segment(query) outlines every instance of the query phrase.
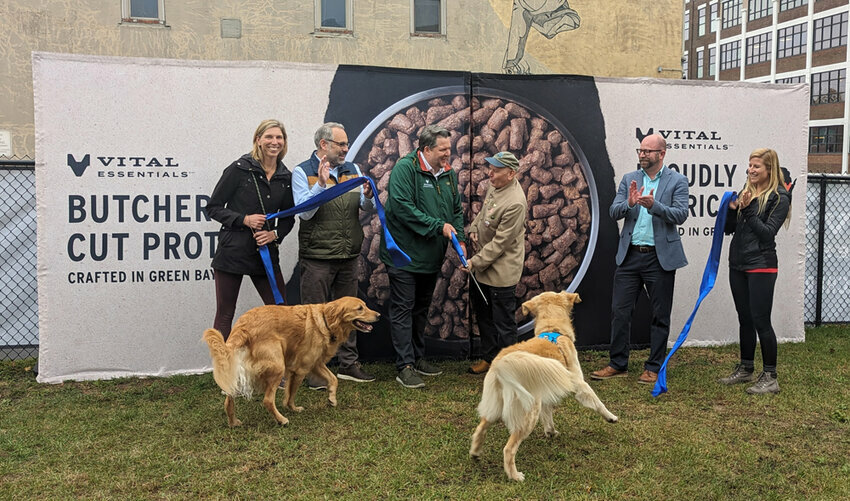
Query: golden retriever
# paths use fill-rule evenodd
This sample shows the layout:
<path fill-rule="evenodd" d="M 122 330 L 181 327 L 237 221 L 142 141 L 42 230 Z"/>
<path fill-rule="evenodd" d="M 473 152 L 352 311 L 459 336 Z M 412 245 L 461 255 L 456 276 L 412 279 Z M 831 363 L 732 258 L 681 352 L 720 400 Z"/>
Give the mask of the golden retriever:
<path fill-rule="evenodd" d="M 214 380 L 226 395 L 224 406 L 229 426 L 239 426 L 242 422 L 235 418 L 234 401 L 235 396 L 250 397 L 255 391 L 264 391 L 263 404 L 281 426 L 289 422 L 278 410 L 275 404 L 275 396 L 281 379 L 285 377 L 283 403 L 291 410 L 299 412 L 304 409 L 295 405 L 295 394 L 305 376 L 311 373 L 327 381 L 329 405 L 336 406 L 337 378 L 325 365 L 354 329 L 363 332 L 371 331 L 380 314 L 368 308 L 362 300 L 354 297 L 345 297 L 323 304 L 286 306 L 270 305 L 253 308 L 239 318 L 225 343 L 221 333 L 215 329 L 207 329 L 202 336 L 208 345 L 213 364 Z"/>
<path fill-rule="evenodd" d="M 597 412 L 609 422 L 617 422 L 618 418 L 607 409 L 584 379 L 574 344 L 575 336 L 571 320 L 572 306 L 580 301 L 579 294 L 564 292 L 545 292 L 522 304 L 522 312 L 535 316 L 535 338 L 504 348 L 494 359 L 485 378 L 482 397 L 478 410 L 481 420 L 472 437 L 470 456 L 474 459 L 479 459 L 487 428 L 494 422 L 502 420 L 511 434 L 503 451 L 504 469 L 509 479 L 523 482 L 525 476 L 516 469 L 515 458 L 520 444 L 533 430 L 539 417 L 543 422 L 545 436 L 549 437 L 557 435 L 553 422 L 552 408 L 570 392 L 583 405 Z"/>

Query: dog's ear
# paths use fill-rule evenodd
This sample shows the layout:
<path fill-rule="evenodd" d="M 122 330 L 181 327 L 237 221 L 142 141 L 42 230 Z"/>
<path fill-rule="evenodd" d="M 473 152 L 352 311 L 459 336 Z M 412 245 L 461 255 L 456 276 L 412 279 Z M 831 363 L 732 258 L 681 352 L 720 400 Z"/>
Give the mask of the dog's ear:
<path fill-rule="evenodd" d="M 564 293 L 567 294 L 570 299 L 571 303 L 581 303 L 581 299 L 578 293 Z"/>
<path fill-rule="evenodd" d="M 529 300 L 522 303 L 521 307 L 523 315 L 536 315 L 536 308 L 535 297 Z"/>

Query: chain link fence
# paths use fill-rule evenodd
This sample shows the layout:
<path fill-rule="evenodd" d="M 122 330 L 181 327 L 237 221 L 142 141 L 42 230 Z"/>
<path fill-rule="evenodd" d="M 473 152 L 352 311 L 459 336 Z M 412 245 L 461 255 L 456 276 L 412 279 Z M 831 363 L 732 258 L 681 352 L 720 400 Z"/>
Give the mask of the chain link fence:
<path fill-rule="evenodd" d="M 826 323 L 850 323 L 850 303 L 847 299 L 850 295 L 850 177 L 812 174 L 808 176 L 806 204 L 807 225 L 806 230 L 806 254 L 804 307 L 805 323 L 817 326 Z"/>
<path fill-rule="evenodd" d="M 36 216 L 34 162 L 30 160 L 7 160 L 0 158 L 0 319 L 0 361 L 38 356 L 38 315 L 36 269 Z M 806 250 L 804 323 L 817 326 L 826 323 L 850 323 L 850 273 L 850 177 L 812 174 L 808 176 L 806 207 Z"/>
<path fill-rule="evenodd" d="M 0 320 L 0 360 L 27 358 L 38 356 L 38 313 L 36 267 L 36 214 L 34 162 L 30 160 L 0 159 Z"/>

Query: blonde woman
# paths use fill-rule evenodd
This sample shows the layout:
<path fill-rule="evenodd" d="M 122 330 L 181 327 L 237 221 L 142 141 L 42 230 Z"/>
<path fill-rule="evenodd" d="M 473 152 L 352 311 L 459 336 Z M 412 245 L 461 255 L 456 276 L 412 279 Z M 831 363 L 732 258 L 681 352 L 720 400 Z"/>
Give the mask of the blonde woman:
<path fill-rule="evenodd" d="M 206 208 L 207 215 L 221 224 L 216 251 L 212 262 L 216 294 L 216 312 L 213 327 L 221 332 L 226 340 L 230 332 L 243 275 L 249 275 L 264 304 L 274 304 L 275 300 L 258 250 L 259 246 L 268 245 L 278 285 L 284 295 L 284 283 L 280 269 L 277 245 L 291 230 L 294 224 L 294 217 L 266 221 L 265 215 L 293 207 L 293 198 L 291 188 L 292 174 L 281 160 L 287 151 L 287 136 L 283 124 L 277 120 L 263 120 L 254 133 L 252 150 L 227 166 L 215 187 Z"/>
<path fill-rule="evenodd" d="M 720 379 L 721 383 L 729 385 L 755 382 L 746 391 L 752 394 L 778 393 L 780 389 L 778 384 L 776 368 L 777 354 L 777 339 L 771 323 L 771 315 L 774 291 L 778 270 L 775 238 L 780 228 L 789 218 L 791 198 L 785 186 L 785 179 L 780 167 L 777 153 L 773 149 L 761 148 L 750 153 L 746 184 L 735 201 L 730 202 L 725 227 L 725 234 L 734 234 L 729 249 L 729 273 L 730 287 L 738 315 L 741 361 L 730 376 Z M 763 372 L 756 378 L 754 367 L 754 359 L 757 336 L 760 343 L 763 363 Z"/>

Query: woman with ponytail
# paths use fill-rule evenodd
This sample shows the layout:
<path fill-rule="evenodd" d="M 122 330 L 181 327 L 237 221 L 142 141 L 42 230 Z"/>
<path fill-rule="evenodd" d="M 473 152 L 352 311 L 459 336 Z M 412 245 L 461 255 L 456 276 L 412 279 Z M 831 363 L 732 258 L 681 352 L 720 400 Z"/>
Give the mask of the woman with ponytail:
<path fill-rule="evenodd" d="M 738 316 L 741 360 L 731 375 L 719 380 L 723 384 L 730 385 L 755 382 L 746 391 L 752 394 L 778 393 L 780 389 L 778 384 L 776 368 L 777 360 L 777 338 L 771 323 L 771 316 L 774 292 L 778 269 L 775 238 L 781 226 L 789 220 L 791 198 L 784 174 L 786 170 L 780 168 L 777 154 L 773 149 L 761 148 L 750 153 L 746 184 L 735 201 L 730 202 L 724 233 L 733 235 L 729 251 L 729 278 L 731 290 Z M 763 372 L 756 378 L 754 362 L 757 337 L 761 347 Z"/>

